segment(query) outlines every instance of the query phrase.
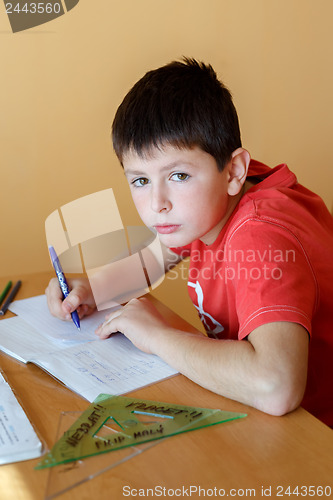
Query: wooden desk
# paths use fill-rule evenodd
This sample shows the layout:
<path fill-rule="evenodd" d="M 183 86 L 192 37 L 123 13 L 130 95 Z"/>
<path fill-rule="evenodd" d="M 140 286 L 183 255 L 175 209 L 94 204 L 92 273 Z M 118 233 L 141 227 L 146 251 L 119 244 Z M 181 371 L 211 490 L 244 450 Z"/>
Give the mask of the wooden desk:
<path fill-rule="evenodd" d="M 333 435 L 331 430 L 301 408 L 283 417 L 273 417 L 212 393 L 198 386 L 180 374 L 170 379 L 133 392 L 130 396 L 166 402 L 244 412 L 248 414 L 247 418 L 168 438 L 126 462 L 75 488 L 58 498 L 62 500 L 82 500 L 94 498 L 101 500 L 117 500 L 128 497 L 149 498 L 170 498 L 174 495 L 183 498 L 204 498 L 204 488 L 207 497 L 219 498 L 223 495 L 236 498 L 264 498 L 262 487 L 273 498 L 296 498 L 285 493 L 287 486 L 291 487 L 291 493 L 298 487 L 299 497 L 327 498 L 333 495 Z M 31 364 L 26 366 L 0 353 L 0 365 L 48 447 L 53 445 L 61 411 L 81 411 L 86 408 L 87 402 L 61 385 L 37 367 Z M 33 469 L 38 459 L 0 467 L 0 500 L 39 500 L 44 498 L 48 471 L 37 471 Z M 51 274 L 44 273 L 37 276 L 25 276 L 17 298 L 19 299 L 43 293 Z M 161 311 L 168 315 L 169 321 L 181 328 L 190 328 L 184 321 L 162 305 L 157 304 Z M 316 487 L 324 487 L 324 494 L 317 493 Z M 193 487 L 202 488 L 201 495 L 194 491 Z M 4 277 L 0 281 L 1 287 L 7 281 Z"/>

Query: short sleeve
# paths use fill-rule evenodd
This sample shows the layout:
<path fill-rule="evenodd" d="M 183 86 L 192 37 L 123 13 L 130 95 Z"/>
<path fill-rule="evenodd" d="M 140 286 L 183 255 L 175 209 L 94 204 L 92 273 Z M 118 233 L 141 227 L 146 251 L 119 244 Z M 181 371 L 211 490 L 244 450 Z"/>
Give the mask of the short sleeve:
<path fill-rule="evenodd" d="M 257 327 L 272 322 L 283 321 L 299 323 L 311 334 L 311 324 L 316 305 L 318 293 L 315 276 L 308 257 L 297 237 L 288 229 L 273 223 L 254 220 L 250 220 L 235 230 L 228 240 L 227 244 L 228 260 L 226 271 L 229 283 L 234 287 L 237 313 L 239 324 L 239 339 L 243 339 Z"/>

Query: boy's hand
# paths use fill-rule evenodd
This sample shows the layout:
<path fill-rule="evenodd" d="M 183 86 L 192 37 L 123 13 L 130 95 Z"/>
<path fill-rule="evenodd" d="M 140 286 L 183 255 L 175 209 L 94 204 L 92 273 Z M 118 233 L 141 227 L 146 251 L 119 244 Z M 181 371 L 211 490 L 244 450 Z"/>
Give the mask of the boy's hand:
<path fill-rule="evenodd" d="M 144 352 L 155 354 L 154 346 L 159 336 L 164 330 L 170 327 L 154 306 L 148 299 L 144 298 L 130 300 L 124 307 L 106 316 L 106 321 L 97 328 L 95 332 L 102 340 L 108 337 L 113 333 L 118 332 L 123 333 L 134 345 Z"/>
<path fill-rule="evenodd" d="M 70 313 L 77 310 L 80 319 L 91 314 L 95 310 L 96 306 L 89 282 L 87 278 L 73 279 L 68 281 L 71 291 L 66 299 L 63 299 L 63 295 L 57 278 L 50 279 L 50 281 L 48 286 L 45 291 L 46 296 L 49 309 L 52 315 L 63 320 L 71 320 L 71 316 Z"/>

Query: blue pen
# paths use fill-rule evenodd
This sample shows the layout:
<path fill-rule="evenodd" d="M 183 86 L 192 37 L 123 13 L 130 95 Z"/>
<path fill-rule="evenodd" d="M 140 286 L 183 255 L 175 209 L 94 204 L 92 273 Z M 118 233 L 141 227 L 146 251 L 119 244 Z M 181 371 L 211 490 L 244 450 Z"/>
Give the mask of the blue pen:
<path fill-rule="evenodd" d="M 56 273 L 59 283 L 61 290 L 65 299 L 69 295 L 70 291 L 58 257 L 53 247 L 54 246 L 49 246 L 49 250 L 52 263 Z M 77 311 L 71 313 L 72 319 L 78 330 L 80 330 L 80 322 L 79 317 Z"/>

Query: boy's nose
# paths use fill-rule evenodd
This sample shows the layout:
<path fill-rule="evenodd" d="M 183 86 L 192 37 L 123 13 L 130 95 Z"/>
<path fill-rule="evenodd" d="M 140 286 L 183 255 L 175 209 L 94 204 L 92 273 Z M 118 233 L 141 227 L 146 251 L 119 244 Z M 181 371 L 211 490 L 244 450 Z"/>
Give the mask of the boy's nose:
<path fill-rule="evenodd" d="M 160 189 L 153 189 L 151 195 L 151 207 L 154 212 L 159 213 L 163 211 L 169 212 L 172 206 L 171 202 L 170 201 L 164 192 Z"/>

